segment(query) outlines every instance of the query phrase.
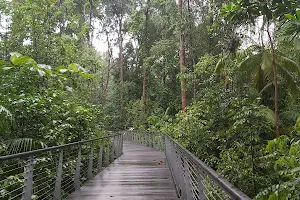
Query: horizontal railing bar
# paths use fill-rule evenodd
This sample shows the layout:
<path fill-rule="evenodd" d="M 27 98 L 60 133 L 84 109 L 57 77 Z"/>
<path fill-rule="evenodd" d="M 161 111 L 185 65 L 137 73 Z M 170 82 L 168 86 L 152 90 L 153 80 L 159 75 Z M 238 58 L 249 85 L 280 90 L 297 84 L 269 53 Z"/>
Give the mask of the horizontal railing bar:
<path fill-rule="evenodd" d="M 195 165 L 196 165 L 200 168 L 217 184 L 233 199 L 236 200 L 251 200 L 249 197 L 239 190 L 234 186 L 226 180 L 220 175 L 216 173 L 213 169 L 208 166 L 184 147 L 178 143 L 173 139 L 170 136 L 166 135 L 166 138 L 167 136 L 169 140 L 182 149 L 187 157 L 193 161 Z"/>
<path fill-rule="evenodd" d="M 0 157 L 0 161 L 10 160 L 13 159 L 17 158 L 26 157 L 32 156 L 32 155 L 49 151 L 60 150 L 69 147 L 80 145 L 87 143 L 96 141 L 101 140 L 107 139 L 112 137 L 121 135 L 123 133 L 119 133 L 117 134 L 111 135 L 95 139 L 88 140 L 76 142 L 68 144 L 57 146 L 50 147 L 42 149 L 34 150 L 32 151 L 15 154 L 3 156 Z"/>

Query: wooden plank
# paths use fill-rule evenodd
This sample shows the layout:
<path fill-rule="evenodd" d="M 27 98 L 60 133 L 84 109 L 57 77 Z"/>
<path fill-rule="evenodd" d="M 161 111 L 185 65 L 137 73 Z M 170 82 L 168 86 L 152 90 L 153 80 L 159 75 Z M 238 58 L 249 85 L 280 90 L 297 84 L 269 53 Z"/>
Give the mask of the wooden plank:
<path fill-rule="evenodd" d="M 124 154 L 108 167 L 78 190 L 71 194 L 68 199 L 71 200 L 105 200 L 109 199 L 116 200 L 170 200 L 178 199 L 176 193 L 172 177 L 166 162 L 166 158 L 164 153 L 144 146 L 125 141 L 124 144 Z"/>

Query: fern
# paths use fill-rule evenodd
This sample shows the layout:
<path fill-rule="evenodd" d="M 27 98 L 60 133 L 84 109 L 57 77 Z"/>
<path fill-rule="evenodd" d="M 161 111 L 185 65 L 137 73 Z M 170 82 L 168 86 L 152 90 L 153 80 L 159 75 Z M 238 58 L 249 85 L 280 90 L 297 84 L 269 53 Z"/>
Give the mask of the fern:
<path fill-rule="evenodd" d="M 4 145 L 6 146 L 5 151 L 6 154 L 13 154 L 25 152 L 47 147 L 47 145 L 40 141 L 35 141 L 34 139 L 30 138 L 17 138 L 19 139 L 14 139 L 3 142 Z"/>
<path fill-rule="evenodd" d="M 6 116 L 6 117 L 10 118 L 12 121 L 12 115 L 10 111 L 4 107 L 0 105 L 0 116 L 3 112 Z"/>

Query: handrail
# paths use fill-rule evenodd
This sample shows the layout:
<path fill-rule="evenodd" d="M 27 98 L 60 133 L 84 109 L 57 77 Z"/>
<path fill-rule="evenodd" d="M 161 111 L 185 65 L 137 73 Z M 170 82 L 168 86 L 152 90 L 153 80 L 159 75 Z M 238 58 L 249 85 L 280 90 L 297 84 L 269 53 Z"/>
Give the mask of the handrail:
<path fill-rule="evenodd" d="M 213 169 L 208 166 L 184 147 L 177 142 L 173 139 L 170 136 L 166 135 L 166 140 L 168 140 L 171 142 L 183 151 L 186 157 L 196 164 L 197 167 L 202 170 L 206 174 L 217 184 L 232 198 L 230 199 L 241 200 L 250 200 L 250 198 L 242 192 L 239 190 L 229 182 L 226 180 L 220 175 L 216 173 Z"/>
<path fill-rule="evenodd" d="M 64 145 L 57 146 L 16 154 L 4 156 L 0 157 L 0 199 L 17 199 L 28 200 L 35 199 L 39 200 L 48 199 L 52 199 L 56 200 L 65 199 L 68 195 L 81 187 L 86 181 L 91 179 L 105 167 L 106 167 L 122 154 L 123 150 L 123 133 L 118 133 L 95 139 L 76 142 Z"/>
<path fill-rule="evenodd" d="M 147 146 L 153 147 L 153 139 L 150 137 L 159 137 L 162 141 L 158 144 L 163 144 L 165 152 L 166 154 L 167 162 L 171 171 L 176 188 L 178 196 L 182 199 L 187 200 L 226 199 L 241 200 L 250 200 L 250 198 L 226 180 L 220 175 L 185 148 L 169 136 L 165 134 L 161 133 L 155 134 L 151 134 L 135 132 L 126 132 L 125 137 L 126 140 L 129 140 L 134 142 L 141 143 Z"/>
<path fill-rule="evenodd" d="M 31 155 L 48 151 L 60 150 L 61 149 L 69 147 L 83 144 L 95 141 L 102 140 L 115 136 L 119 135 L 121 134 L 113 134 L 115 135 L 111 135 L 99 138 L 87 140 L 75 142 L 67 144 L 56 146 L 46 148 L 25 152 L 14 154 L 2 156 L 0 156 L 0 161 L 8 160 L 16 158 L 25 157 L 27 157 Z"/>

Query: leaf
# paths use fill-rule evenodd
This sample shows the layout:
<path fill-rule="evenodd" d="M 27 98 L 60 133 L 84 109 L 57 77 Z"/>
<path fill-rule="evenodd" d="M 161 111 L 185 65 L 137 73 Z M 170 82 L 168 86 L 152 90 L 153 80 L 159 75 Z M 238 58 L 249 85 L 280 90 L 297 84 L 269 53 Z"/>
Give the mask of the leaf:
<path fill-rule="evenodd" d="M 296 11 L 296 16 L 299 21 L 300 19 L 300 10 Z"/>
<path fill-rule="evenodd" d="M 65 73 L 70 70 L 66 69 L 59 69 L 61 70 L 57 70 L 61 73 Z"/>
<path fill-rule="evenodd" d="M 290 88 L 293 96 L 297 96 L 299 93 L 299 89 L 296 82 L 295 82 L 293 77 L 288 70 L 281 66 L 282 65 L 277 65 L 278 74 L 280 74 L 280 76 L 284 78 L 284 79 L 287 83 L 288 88 Z"/>
<path fill-rule="evenodd" d="M 300 112 L 292 110 L 287 111 L 281 112 L 279 116 L 281 120 L 293 122 L 293 123 L 298 119 L 296 118 L 300 117 Z"/>
<path fill-rule="evenodd" d="M 74 63 L 71 63 L 68 67 L 69 70 L 74 72 L 78 72 L 79 71 L 78 64 Z"/>
<path fill-rule="evenodd" d="M 73 92 L 73 88 L 68 86 L 65 87 L 67 91 L 72 92 Z"/>
<path fill-rule="evenodd" d="M 14 67 L 6 67 L 2 68 L 3 71 L 7 71 L 13 68 Z"/>
<path fill-rule="evenodd" d="M 218 62 L 216 66 L 215 71 L 216 74 L 220 74 L 221 70 L 225 68 L 226 64 L 225 59 L 227 57 L 222 57 L 224 58 L 221 58 Z"/>
<path fill-rule="evenodd" d="M 253 56 L 248 56 L 245 60 L 240 63 L 239 67 L 241 71 L 254 72 L 256 67 L 257 68 L 261 66 L 260 65 L 262 60 L 262 53 L 258 53 L 260 54 L 251 55 Z"/>
<path fill-rule="evenodd" d="M 287 57 L 283 56 L 278 56 L 278 55 L 276 56 L 278 61 L 279 61 L 281 66 L 286 69 L 290 72 L 294 72 L 298 75 L 300 75 L 300 67 L 296 62 L 292 60 Z"/>
<path fill-rule="evenodd" d="M 263 71 L 267 71 L 272 70 L 273 66 L 272 68 L 272 61 L 270 53 L 266 51 L 264 51 L 262 58 L 262 60 L 261 67 Z"/>
<path fill-rule="evenodd" d="M 67 69 L 63 66 L 59 66 L 54 68 L 56 69 L 54 70 L 58 71 L 62 69 Z"/>
<path fill-rule="evenodd" d="M 83 72 L 78 73 L 84 78 L 87 79 L 92 79 L 95 77 L 91 74 L 90 74 Z"/>
<path fill-rule="evenodd" d="M 6 115 L 6 117 L 8 117 L 12 119 L 12 115 L 10 111 L 4 107 L 0 105 L 0 114 L 3 113 L 7 114 Z"/>
<path fill-rule="evenodd" d="M 291 14 L 284 14 L 285 17 L 289 20 L 296 20 L 295 16 Z"/>
<path fill-rule="evenodd" d="M 298 50 L 300 50 L 300 39 L 299 38 L 295 38 L 294 40 L 295 48 Z"/>
<path fill-rule="evenodd" d="M 46 70 L 48 70 L 46 69 L 50 70 L 53 68 L 49 65 L 41 64 L 38 64 L 38 68 L 39 67 Z"/>
<path fill-rule="evenodd" d="M 36 61 L 31 58 L 27 56 L 21 56 L 20 54 L 16 53 L 14 53 L 10 58 L 11 63 L 16 66 L 33 66 L 37 65 Z"/>
<path fill-rule="evenodd" d="M 268 121 L 272 123 L 272 125 L 275 125 L 275 115 L 274 111 L 266 107 L 265 108 L 261 108 L 260 111 L 261 115 L 262 113 L 263 115 Z"/>
<path fill-rule="evenodd" d="M 42 70 L 38 69 L 38 72 L 39 76 L 44 77 L 46 74 L 47 73 Z"/>

